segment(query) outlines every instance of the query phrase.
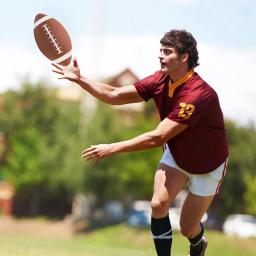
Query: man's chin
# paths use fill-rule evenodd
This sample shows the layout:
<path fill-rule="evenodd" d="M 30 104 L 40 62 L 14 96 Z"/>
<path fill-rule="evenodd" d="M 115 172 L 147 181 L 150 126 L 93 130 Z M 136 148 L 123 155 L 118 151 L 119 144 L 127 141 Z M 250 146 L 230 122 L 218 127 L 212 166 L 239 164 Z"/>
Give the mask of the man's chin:
<path fill-rule="evenodd" d="M 160 68 L 160 72 L 164 74 L 168 74 L 168 70 L 164 68 Z"/>

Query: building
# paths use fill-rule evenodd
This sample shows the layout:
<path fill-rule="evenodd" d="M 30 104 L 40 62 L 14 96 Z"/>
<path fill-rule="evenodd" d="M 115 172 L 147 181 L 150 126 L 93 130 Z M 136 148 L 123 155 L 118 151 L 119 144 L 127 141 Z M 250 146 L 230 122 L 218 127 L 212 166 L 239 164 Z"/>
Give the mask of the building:
<path fill-rule="evenodd" d="M 56 90 L 58 91 L 57 92 L 57 97 L 62 100 L 71 101 L 81 101 L 82 110 L 86 112 L 86 116 L 90 115 L 93 113 L 97 106 L 97 99 L 85 92 L 78 86 L 67 86 Z M 132 84 L 133 84 L 140 79 L 138 77 L 131 69 L 127 68 L 125 69 L 119 73 L 109 78 L 103 79 L 103 82 L 105 82 L 115 87 L 120 87 Z M 113 108 L 124 110 L 142 111 L 144 107 L 144 103 L 140 103 L 134 103 L 126 105 L 120 106 L 113 106 Z"/>
<path fill-rule="evenodd" d="M 133 84 L 140 79 L 135 74 L 135 73 L 128 68 L 127 68 L 122 71 L 108 80 L 107 83 L 115 87 L 120 87 Z M 142 111 L 144 108 L 144 102 L 139 102 L 141 103 L 134 103 L 126 105 L 114 106 L 113 107 L 121 110 L 125 110 Z"/>

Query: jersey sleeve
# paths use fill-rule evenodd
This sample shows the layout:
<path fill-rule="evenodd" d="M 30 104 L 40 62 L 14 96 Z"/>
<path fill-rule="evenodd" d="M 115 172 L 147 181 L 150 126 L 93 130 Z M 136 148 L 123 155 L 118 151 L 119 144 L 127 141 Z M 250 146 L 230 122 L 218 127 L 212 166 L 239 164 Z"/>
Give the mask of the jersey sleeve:
<path fill-rule="evenodd" d="M 136 82 L 134 85 L 139 95 L 146 101 L 150 100 L 149 99 L 154 97 L 154 90 L 157 85 L 159 77 L 159 72 L 157 72 L 141 80 Z"/>
<path fill-rule="evenodd" d="M 207 115 L 207 113 L 211 108 L 214 103 L 215 99 L 214 95 L 206 95 L 208 96 L 200 95 L 195 96 L 193 95 L 186 95 L 188 96 L 183 96 L 176 100 L 175 105 L 173 109 L 167 116 L 170 120 L 190 126 L 194 126 L 198 121 L 201 118 L 205 115 Z"/>

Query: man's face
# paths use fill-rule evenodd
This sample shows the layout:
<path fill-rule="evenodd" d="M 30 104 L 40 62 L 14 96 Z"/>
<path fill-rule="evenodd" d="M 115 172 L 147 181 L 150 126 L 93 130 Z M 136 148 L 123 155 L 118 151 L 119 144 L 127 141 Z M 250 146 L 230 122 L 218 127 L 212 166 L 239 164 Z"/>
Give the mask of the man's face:
<path fill-rule="evenodd" d="M 186 56 L 184 55 L 180 56 L 177 52 L 175 48 L 167 46 L 161 45 L 160 50 L 159 57 L 161 68 L 161 72 L 165 74 L 171 74 L 174 72 L 175 72 L 185 65 L 187 65 L 187 58 L 185 59 Z"/>

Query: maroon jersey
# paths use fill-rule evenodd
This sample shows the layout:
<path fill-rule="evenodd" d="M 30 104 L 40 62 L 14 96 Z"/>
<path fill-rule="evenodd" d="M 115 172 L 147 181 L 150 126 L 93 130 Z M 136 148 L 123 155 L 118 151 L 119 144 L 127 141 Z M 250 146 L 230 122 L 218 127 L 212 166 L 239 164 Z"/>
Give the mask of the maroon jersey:
<path fill-rule="evenodd" d="M 183 132 L 172 138 L 167 142 L 174 158 L 179 167 L 192 174 L 202 174 L 211 172 L 221 165 L 226 159 L 228 155 L 228 149 L 223 117 L 222 110 L 221 110 L 218 97 L 216 93 L 197 73 L 193 73 L 187 81 L 175 87 L 174 91 L 169 92 L 170 76 L 157 71 L 156 73 L 137 82 L 134 85 L 140 96 L 146 101 L 153 98 L 157 107 L 161 120 L 168 118 L 176 122 L 184 124 L 189 126 Z"/>

